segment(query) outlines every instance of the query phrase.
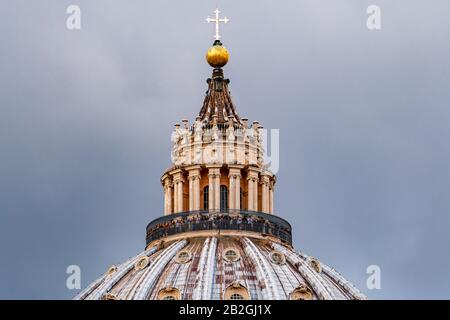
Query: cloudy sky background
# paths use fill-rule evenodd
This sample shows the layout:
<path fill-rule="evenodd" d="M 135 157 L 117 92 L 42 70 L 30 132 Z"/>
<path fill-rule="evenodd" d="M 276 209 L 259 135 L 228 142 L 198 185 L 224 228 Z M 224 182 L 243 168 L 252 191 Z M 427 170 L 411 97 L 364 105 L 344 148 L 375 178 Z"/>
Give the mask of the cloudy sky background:
<path fill-rule="evenodd" d="M 2 0 L 0 16 L 0 298 L 72 298 L 77 292 L 66 289 L 66 266 L 73 264 L 81 266 L 83 288 L 113 264 L 120 262 L 144 249 L 145 224 L 162 214 L 162 188 L 158 179 L 170 161 L 170 134 L 174 123 L 186 117 L 192 121 L 200 109 L 211 68 L 204 62 L 204 54 L 212 42 L 213 28 L 203 20 L 218 5 L 231 21 L 223 30 L 223 41 L 232 55 L 224 73 L 231 79 L 231 90 L 240 115 L 262 122 L 266 128 L 280 128 L 280 167 L 275 202 L 276 212 L 293 224 L 295 247 L 333 266 L 372 299 L 450 298 L 449 254 L 450 200 L 450 19 L 449 0 L 354 1 L 190 1 L 48 0 L 42 1 Z M 78 4 L 82 10 L 82 31 L 72 32 L 65 27 L 67 5 Z M 382 8 L 382 31 L 369 31 L 366 27 L 366 7 L 374 3 Z M 367 265 L 380 265 L 382 290 L 366 289 Z"/>

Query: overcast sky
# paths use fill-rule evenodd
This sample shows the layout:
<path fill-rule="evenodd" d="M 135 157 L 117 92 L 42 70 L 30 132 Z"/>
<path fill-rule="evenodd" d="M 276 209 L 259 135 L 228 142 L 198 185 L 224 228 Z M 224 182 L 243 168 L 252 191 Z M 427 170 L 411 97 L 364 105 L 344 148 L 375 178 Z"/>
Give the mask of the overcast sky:
<path fill-rule="evenodd" d="M 159 178 L 170 162 L 170 134 L 174 123 L 186 117 L 192 121 L 200 109 L 211 70 L 203 56 L 213 40 L 213 27 L 204 21 L 217 4 L 230 21 L 223 29 L 223 42 L 232 54 L 225 70 L 239 114 L 260 122 L 267 128 L 280 128 L 280 168 L 275 197 L 275 211 L 293 225 L 295 247 L 334 267 L 372 299 L 431 298 L 450 298 L 450 147 L 450 1 L 384 0 L 204 1 L 43 0 L 39 1 L 5 0 L 0 10 L 0 298 L 72 298 L 77 292 L 66 289 L 66 266 L 74 264 L 81 266 L 83 288 L 110 266 L 140 252 L 145 246 L 145 225 L 162 214 L 163 194 Z M 366 26 L 366 7 L 372 3 L 381 6 L 382 30 L 370 32 Z M 66 30 L 67 5 L 79 4 L 82 11 L 82 30 Z M 373 264 L 381 267 L 381 290 L 366 289 L 366 267 Z"/>

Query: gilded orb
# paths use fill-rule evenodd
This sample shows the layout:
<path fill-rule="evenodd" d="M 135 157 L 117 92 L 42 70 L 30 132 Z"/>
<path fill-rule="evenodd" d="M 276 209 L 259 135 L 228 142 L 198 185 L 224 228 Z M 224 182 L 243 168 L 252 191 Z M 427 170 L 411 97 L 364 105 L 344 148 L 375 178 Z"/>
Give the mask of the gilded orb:
<path fill-rule="evenodd" d="M 213 67 L 216 68 L 220 68 L 226 65 L 228 61 L 229 57 L 229 53 L 227 49 L 219 42 L 221 44 L 216 44 L 216 43 L 211 47 L 208 50 L 206 54 L 206 59 L 209 64 Z"/>

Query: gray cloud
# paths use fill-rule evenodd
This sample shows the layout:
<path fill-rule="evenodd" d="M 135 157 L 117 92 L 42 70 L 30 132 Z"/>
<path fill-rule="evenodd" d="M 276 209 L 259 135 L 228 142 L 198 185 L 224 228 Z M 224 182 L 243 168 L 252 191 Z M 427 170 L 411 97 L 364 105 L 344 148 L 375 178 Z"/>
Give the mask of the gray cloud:
<path fill-rule="evenodd" d="M 450 153 L 447 142 L 450 135 L 450 62 L 449 1 L 376 1 L 382 8 L 382 31 L 370 32 L 365 28 L 365 10 L 372 1 L 275 1 L 217 2 L 231 20 L 223 31 L 223 41 L 232 54 L 225 71 L 240 115 L 261 121 L 268 128 L 280 128 L 281 162 L 276 195 L 276 212 L 292 222 L 296 247 L 332 265 L 372 298 L 448 298 L 450 260 L 447 253 L 450 200 Z M 213 29 L 202 20 L 214 9 L 216 2 L 154 1 L 44 1 L 35 4 L 28 1 L 4 1 L 0 15 L 1 52 L 0 71 L 0 245 L 1 253 L 0 298 L 72 298 L 76 293 L 65 288 L 65 268 L 71 264 L 81 265 L 83 287 L 113 264 L 143 250 L 146 223 L 162 214 L 162 190 L 158 179 L 170 160 L 170 134 L 173 124 L 186 117 L 193 119 L 200 108 L 210 70 L 203 57 L 212 40 Z M 65 29 L 66 5 L 77 2 L 82 7 L 83 23 L 80 33 Z M 365 290 L 366 266 L 376 264 L 382 268 L 382 291 Z"/>

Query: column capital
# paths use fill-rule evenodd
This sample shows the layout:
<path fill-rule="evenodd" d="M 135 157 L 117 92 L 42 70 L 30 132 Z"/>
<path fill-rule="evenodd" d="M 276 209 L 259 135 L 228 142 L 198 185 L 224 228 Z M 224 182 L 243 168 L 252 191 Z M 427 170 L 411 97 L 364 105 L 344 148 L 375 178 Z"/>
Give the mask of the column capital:
<path fill-rule="evenodd" d="M 166 181 L 165 179 L 164 185 L 163 183 L 164 188 L 169 188 L 173 187 L 173 184 L 172 179 L 167 179 Z"/>
<path fill-rule="evenodd" d="M 240 172 L 230 172 L 228 176 L 229 178 L 234 179 L 241 178 L 241 176 Z"/>
<path fill-rule="evenodd" d="M 272 190 L 273 190 L 275 185 L 275 181 L 273 180 L 271 180 L 269 184 L 269 188 Z"/>
<path fill-rule="evenodd" d="M 259 179 L 259 173 L 256 171 L 248 171 L 247 176 L 247 180 L 249 180 L 258 181 Z"/>
<path fill-rule="evenodd" d="M 220 172 L 221 166 L 217 166 L 218 165 L 214 166 L 207 166 L 208 172 L 208 177 L 217 178 L 215 177 L 220 177 Z"/>
<path fill-rule="evenodd" d="M 189 180 L 193 180 L 200 179 L 201 176 L 200 171 L 201 167 L 199 166 L 193 166 L 195 167 L 190 167 L 185 170 L 188 170 L 188 178 Z"/>
<path fill-rule="evenodd" d="M 270 186 L 270 176 L 266 175 L 261 175 L 261 179 L 260 183 L 267 186 Z"/>
<path fill-rule="evenodd" d="M 189 181 L 193 181 L 200 180 L 201 176 L 200 178 L 200 175 L 189 175 L 188 178 Z"/>
<path fill-rule="evenodd" d="M 230 178 L 234 178 L 241 177 L 241 171 L 243 168 L 243 166 L 228 166 L 229 170 L 229 176 Z"/>
<path fill-rule="evenodd" d="M 181 170 L 177 170 L 177 171 L 173 173 L 172 178 L 173 176 L 173 183 L 184 182 L 183 172 Z"/>
<path fill-rule="evenodd" d="M 172 177 L 168 174 L 164 174 L 161 178 L 161 183 L 163 186 L 164 187 L 168 187 L 172 186 L 173 182 L 172 184 Z"/>

